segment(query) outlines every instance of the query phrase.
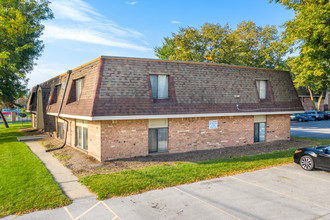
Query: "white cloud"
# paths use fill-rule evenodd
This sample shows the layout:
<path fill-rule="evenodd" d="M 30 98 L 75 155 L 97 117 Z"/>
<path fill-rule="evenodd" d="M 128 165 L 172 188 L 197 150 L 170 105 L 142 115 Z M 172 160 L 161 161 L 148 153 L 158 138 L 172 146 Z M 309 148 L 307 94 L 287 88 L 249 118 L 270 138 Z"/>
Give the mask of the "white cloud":
<path fill-rule="evenodd" d="M 111 36 L 108 36 L 104 33 L 82 27 L 77 26 L 65 27 L 61 27 L 53 25 L 47 25 L 44 32 L 44 38 L 50 38 L 71 40 L 102 45 L 107 46 L 115 47 L 124 48 L 142 51 L 148 51 L 152 49 L 145 47 L 134 44 L 126 41 L 115 39 L 111 39 Z"/>
<path fill-rule="evenodd" d="M 140 44 L 145 45 L 144 35 L 138 31 L 123 27 L 120 26 L 114 22 L 106 19 L 103 15 L 99 14 L 97 10 L 82 0 L 53 0 L 51 7 L 55 15 L 55 20 L 46 23 L 43 38 L 63 40 L 71 40 L 113 47 L 124 48 L 141 51 L 149 51 L 152 49 L 139 45 Z M 133 5 L 137 2 L 127 2 Z M 137 41 L 137 43 L 133 43 L 132 40 Z"/>
<path fill-rule="evenodd" d="M 125 4 L 133 5 L 137 4 L 137 2 L 125 2 Z"/>
<path fill-rule="evenodd" d="M 172 20 L 171 23 L 176 24 L 180 24 L 181 22 L 180 21 Z"/>
<path fill-rule="evenodd" d="M 62 19 L 69 19 L 74 21 L 87 22 L 91 22 L 96 20 L 92 17 L 103 17 L 101 14 L 97 13 L 95 9 L 90 6 L 86 3 L 81 0 L 73 0 L 69 1 L 63 0 L 56 0 L 52 2 L 51 7 L 55 15 L 55 18 Z"/>

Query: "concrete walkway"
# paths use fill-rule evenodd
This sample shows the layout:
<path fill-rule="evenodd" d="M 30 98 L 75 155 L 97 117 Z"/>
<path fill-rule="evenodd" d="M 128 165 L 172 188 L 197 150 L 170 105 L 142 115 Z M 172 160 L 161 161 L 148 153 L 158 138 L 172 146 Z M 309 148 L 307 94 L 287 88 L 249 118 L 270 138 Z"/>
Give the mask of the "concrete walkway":
<path fill-rule="evenodd" d="M 21 141 L 23 142 L 32 141 L 36 141 L 50 136 L 48 135 L 36 135 L 32 136 L 27 136 L 17 137 L 17 140 L 21 142 Z"/>
<path fill-rule="evenodd" d="M 78 178 L 72 174 L 72 173 L 69 169 L 65 167 L 55 158 L 49 153 L 45 152 L 45 148 L 36 141 L 30 142 L 25 142 L 30 148 L 33 153 L 41 160 L 52 175 L 54 179 L 59 185 L 64 193 L 72 200 L 79 199 L 87 197 L 91 197 L 96 198 L 96 196 L 89 191 L 85 186 L 78 182 Z"/>

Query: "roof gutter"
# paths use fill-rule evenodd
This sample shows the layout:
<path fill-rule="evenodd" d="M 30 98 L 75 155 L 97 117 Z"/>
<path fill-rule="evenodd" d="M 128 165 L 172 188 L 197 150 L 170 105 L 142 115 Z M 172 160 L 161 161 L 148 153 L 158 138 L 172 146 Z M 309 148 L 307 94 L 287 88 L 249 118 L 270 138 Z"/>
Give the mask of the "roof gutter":
<path fill-rule="evenodd" d="M 68 85 L 69 80 L 72 72 L 72 70 L 68 70 L 67 73 L 68 73 L 68 77 L 66 83 L 64 91 L 60 105 L 57 116 L 57 120 L 59 118 L 66 122 L 65 129 L 65 136 L 63 145 L 57 148 L 49 149 L 45 151 L 48 152 L 49 152 L 61 149 L 66 145 L 68 129 L 68 121 L 64 118 L 60 116 L 61 111 L 63 104 L 63 103 L 65 96 Z"/>

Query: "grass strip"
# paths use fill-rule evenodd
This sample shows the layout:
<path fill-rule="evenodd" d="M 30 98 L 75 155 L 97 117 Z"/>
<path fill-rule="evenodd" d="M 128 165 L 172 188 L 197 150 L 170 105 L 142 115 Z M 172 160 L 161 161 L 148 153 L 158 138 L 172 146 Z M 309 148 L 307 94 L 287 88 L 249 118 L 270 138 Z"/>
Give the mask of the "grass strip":
<path fill-rule="evenodd" d="M 326 139 L 314 138 L 308 138 L 295 136 L 291 136 L 291 139 L 294 140 L 299 140 L 308 141 L 315 142 L 315 145 L 330 145 L 330 139 Z"/>
<path fill-rule="evenodd" d="M 293 155 L 296 148 L 292 148 L 288 150 L 249 156 L 225 159 L 217 159 L 194 163 L 184 162 L 179 162 L 173 165 L 165 164 L 156 166 L 152 166 L 140 169 L 129 170 L 107 174 L 100 174 L 82 177 L 78 180 L 88 187 L 92 192 L 96 193 L 99 199 L 104 199 L 112 197 L 136 194 L 155 189 L 158 189 L 214 178 L 246 172 L 282 164 L 285 164 L 293 162 Z"/>
<path fill-rule="evenodd" d="M 37 210 L 49 209 L 66 205 L 72 202 L 62 193 L 60 188 L 43 164 L 30 150 L 26 144 L 22 142 L 18 142 L 16 138 L 19 136 L 25 136 L 16 128 L 21 128 L 22 124 L 9 124 L 10 128 L 5 129 L 3 125 L 0 128 L 0 159 L 1 163 L 0 170 L 0 217 L 12 214 L 21 214 Z M 31 123 L 23 124 L 23 127 L 31 127 Z"/>

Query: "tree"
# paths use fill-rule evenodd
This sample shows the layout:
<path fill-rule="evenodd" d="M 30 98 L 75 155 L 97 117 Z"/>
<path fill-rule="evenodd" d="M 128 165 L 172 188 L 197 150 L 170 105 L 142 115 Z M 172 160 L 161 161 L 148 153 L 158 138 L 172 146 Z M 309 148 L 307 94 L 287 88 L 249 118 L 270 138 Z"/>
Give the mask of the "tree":
<path fill-rule="evenodd" d="M 312 100 L 314 101 L 313 93 L 319 95 L 318 103 L 315 109 L 319 110 L 322 97 L 324 93 L 329 86 L 330 80 L 330 4 L 329 0 L 275 0 L 279 3 L 294 11 L 295 15 L 293 19 L 284 23 L 285 30 L 283 33 L 283 42 L 290 47 L 290 51 L 299 51 L 299 56 L 293 57 L 288 63 L 295 76 L 294 78 L 294 82 L 297 87 L 302 86 L 308 89 Z"/>
<path fill-rule="evenodd" d="M 177 34 L 172 33 L 172 37 L 165 37 L 162 47 L 155 47 L 155 52 L 156 56 L 162 59 L 167 59 L 191 61 L 219 63 L 270 68 L 284 68 L 284 63 L 283 58 L 286 52 L 286 46 L 282 43 L 277 30 L 275 26 L 269 26 L 261 27 L 250 21 L 247 22 L 243 21 L 238 25 L 236 30 L 232 30 L 227 23 L 224 27 L 219 24 L 206 23 L 199 28 L 188 27 L 186 28 L 180 28 Z"/>
<path fill-rule="evenodd" d="M 44 27 L 41 23 L 42 21 L 53 18 L 53 14 L 49 7 L 50 2 L 47 0 L 1 0 L 0 3 L 0 86 L 0 105 L 11 107 L 15 104 L 16 99 L 25 92 L 25 88 L 28 80 L 26 76 L 33 68 L 34 64 L 34 60 L 40 56 L 44 46 L 42 41 L 39 39 L 42 34 Z"/>

